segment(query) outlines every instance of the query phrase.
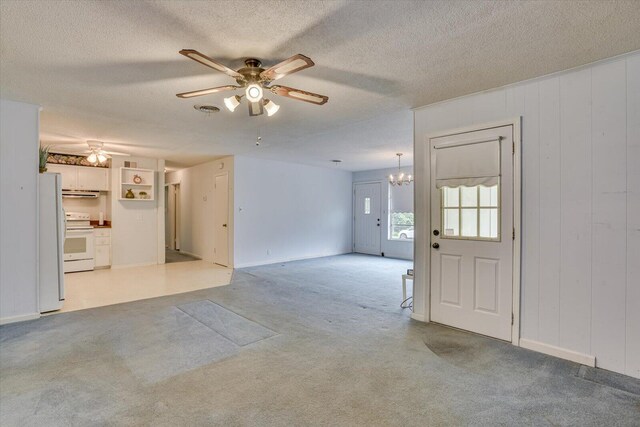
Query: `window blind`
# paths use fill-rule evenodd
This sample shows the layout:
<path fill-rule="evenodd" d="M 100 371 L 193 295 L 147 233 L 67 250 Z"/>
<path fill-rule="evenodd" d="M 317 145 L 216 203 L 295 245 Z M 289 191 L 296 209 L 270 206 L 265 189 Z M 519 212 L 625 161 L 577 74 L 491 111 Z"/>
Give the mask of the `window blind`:
<path fill-rule="evenodd" d="M 444 143 L 434 146 L 435 150 L 436 187 L 441 188 L 445 186 L 453 188 L 461 186 L 471 187 L 479 185 L 492 186 L 499 183 L 500 175 L 500 139 L 497 139 L 451 143 Z"/>

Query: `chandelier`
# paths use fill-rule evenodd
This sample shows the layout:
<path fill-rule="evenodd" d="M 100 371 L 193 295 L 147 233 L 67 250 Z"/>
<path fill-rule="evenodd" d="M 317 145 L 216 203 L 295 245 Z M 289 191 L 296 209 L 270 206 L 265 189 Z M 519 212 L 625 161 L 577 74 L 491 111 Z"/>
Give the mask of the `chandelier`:
<path fill-rule="evenodd" d="M 411 174 L 405 175 L 401 170 L 400 161 L 401 163 L 401 157 L 404 153 L 395 153 L 398 157 L 398 174 L 394 176 L 394 174 L 389 174 L 389 183 L 394 186 L 397 185 L 399 186 L 404 185 L 408 185 L 413 182 L 413 178 Z"/>

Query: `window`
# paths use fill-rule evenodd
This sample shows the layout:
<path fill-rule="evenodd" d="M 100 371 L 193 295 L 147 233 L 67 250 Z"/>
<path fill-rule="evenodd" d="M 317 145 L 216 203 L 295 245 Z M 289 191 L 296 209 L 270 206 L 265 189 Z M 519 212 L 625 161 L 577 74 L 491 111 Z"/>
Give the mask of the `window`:
<path fill-rule="evenodd" d="M 393 186 L 389 184 L 389 203 L 388 240 L 414 240 L 414 223 L 413 200 L 413 186 L 409 185 Z"/>
<path fill-rule="evenodd" d="M 370 213 L 371 201 L 370 197 L 366 197 L 364 200 L 364 214 L 369 215 Z"/>
<path fill-rule="evenodd" d="M 463 186 L 452 188 L 446 186 L 441 188 L 441 196 L 442 204 L 441 208 L 442 238 L 449 238 L 483 240 L 500 240 L 499 227 L 500 222 L 499 211 L 499 184 L 489 187 L 481 186 L 467 187 Z"/>

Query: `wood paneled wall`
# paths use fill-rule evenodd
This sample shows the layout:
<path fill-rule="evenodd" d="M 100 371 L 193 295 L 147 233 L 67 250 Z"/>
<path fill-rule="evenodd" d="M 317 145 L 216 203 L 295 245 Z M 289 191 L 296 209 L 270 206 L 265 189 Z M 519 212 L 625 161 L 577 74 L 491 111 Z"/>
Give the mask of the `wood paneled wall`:
<path fill-rule="evenodd" d="M 436 132 L 522 116 L 522 232 L 521 337 L 596 357 L 597 366 L 640 378 L 640 52 L 627 55 L 565 72 L 420 108 L 415 111 L 415 175 L 428 176 L 429 164 L 424 164 L 426 136 Z M 425 289 L 416 292 L 416 313 L 428 314 L 425 292 L 426 268 L 426 250 L 416 245 L 416 266 L 417 284 Z M 416 211 L 428 212 L 425 202 L 416 201 Z M 425 215 L 415 221 L 429 221 Z"/>

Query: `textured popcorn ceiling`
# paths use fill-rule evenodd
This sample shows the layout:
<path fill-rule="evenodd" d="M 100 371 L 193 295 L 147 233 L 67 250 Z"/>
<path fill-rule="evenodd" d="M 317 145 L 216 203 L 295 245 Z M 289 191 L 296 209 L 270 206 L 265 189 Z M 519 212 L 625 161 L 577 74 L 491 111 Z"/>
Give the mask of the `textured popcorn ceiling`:
<path fill-rule="evenodd" d="M 403 162 L 411 163 L 412 137 L 412 108 L 562 70 L 640 48 L 640 1 L 259 1 L 77 2 L 1 0 L 0 7 L 0 81 L 2 97 L 42 104 L 42 141 L 97 139 L 115 143 L 118 151 L 164 158 L 176 166 L 197 164 L 222 155 L 241 154 L 332 167 L 331 159 L 344 159 L 339 169 L 360 170 L 395 166 L 395 152 L 406 152 Z M 274 117 L 249 118 L 245 103 L 233 114 L 224 109 L 221 93 L 189 100 L 177 99 L 175 93 L 233 83 L 232 79 L 178 55 L 181 48 L 197 49 L 237 69 L 248 56 L 260 58 L 266 66 L 297 53 L 309 55 L 318 65 L 281 80 L 282 84 L 330 96 L 329 103 L 322 107 L 271 95 L 282 107 Z M 222 112 L 207 116 L 192 109 L 195 103 L 221 106 Z M 264 144 L 254 146 L 258 129 Z"/>

